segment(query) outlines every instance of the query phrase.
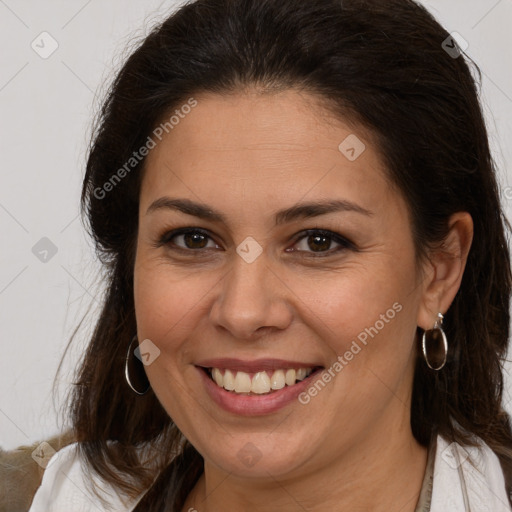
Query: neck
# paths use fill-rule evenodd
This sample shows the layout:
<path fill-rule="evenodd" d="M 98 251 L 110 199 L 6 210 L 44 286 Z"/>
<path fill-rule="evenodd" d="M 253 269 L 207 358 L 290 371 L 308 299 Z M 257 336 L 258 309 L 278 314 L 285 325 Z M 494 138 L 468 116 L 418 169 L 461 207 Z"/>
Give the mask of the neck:
<path fill-rule="evenodd" d="M 300 509 L 315 512 L 330 510 L 357 512 L 387 512 L 394 509 L 403 512 L 414 512 L 419 498 L 427 462 L 427 449 L 416 442 L 408 425 L 402 429 L 380 429 L 374 434 L 357 443 L 319 470 L 307 475 L 275 478 L 271 476 L 265 481 L 254 481 L 224 472 L 206 461 L 204 472 L 186 501 L 183 511 L 196 510 L 200 512 L 218 512 L 224 510 L 250 511 L 259 510 L 264 506 L 266 512 L 295 512 Z"/>

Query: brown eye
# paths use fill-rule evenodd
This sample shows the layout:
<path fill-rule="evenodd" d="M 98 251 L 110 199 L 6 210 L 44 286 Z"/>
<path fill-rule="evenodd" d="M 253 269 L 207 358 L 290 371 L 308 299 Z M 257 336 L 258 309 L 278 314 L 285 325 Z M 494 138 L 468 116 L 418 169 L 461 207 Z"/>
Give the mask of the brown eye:
<path fill-rule="evenodd" d="M 203 249 L 217 248 L 219 247 L 205 231 L 197 228 L 186 228 L 172 231 L 163 235 L 160 241 L 160 245 L 168 245 L 174 248 L 186 251 L 195 251 Z M 213 245 L 207 245 L 211 241 Z"/>
<path fill-rule="evenodd" d="M 323 235 L 310 235 L 307 239 L 307 243 L 310 248 L 315 252 L 328 250 L 330 248 L 332 240 L 328 237 Z"/>
<path fill-rule="evenodd" d="M 333 254 L 345 249 L 354 249 L 353 244 L 344 238 L 342 236 L 332 232 L 323 230 L 307 230 L 295 243 L 295 247 L 299 246 L 299 249 L 293 249 L 293 252 L 297 251 L 308 253 L 313 256 L 320 255 L 320 256 Z M 339 246 L 332 249 L 333 244 Z"/>
<path fill-rule="evenodd" d="M 196 249 L 200 249 L 204 248 L 207 244 L 207 237 L 201 233 L 187 233 L 182 235 L 181 235 L 187 248 Z"/>

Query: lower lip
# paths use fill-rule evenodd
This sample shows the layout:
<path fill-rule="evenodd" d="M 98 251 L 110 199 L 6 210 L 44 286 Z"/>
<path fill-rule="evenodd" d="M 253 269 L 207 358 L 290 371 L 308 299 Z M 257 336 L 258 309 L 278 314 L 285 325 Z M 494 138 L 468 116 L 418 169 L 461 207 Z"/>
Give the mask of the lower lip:
<path fill-rule="evenodd" d="M 312 378 L 317 376 L 323 369 L 318 369 L 306 378 L 292 386 L 286 386 L 280 390 L 275 391 L 269 394 L 261 395 L 243 395 L 228 391 L 218 386 L 206 373 L 202 368 L 196 367 L 201 375 L 206 388 L 207 392 L 214 402 L 226 411 L 243 416 L 251 416 L 269 414 L 278 411 L 297 399 L 298 402 L 298 397 L 310 384 Z"/>

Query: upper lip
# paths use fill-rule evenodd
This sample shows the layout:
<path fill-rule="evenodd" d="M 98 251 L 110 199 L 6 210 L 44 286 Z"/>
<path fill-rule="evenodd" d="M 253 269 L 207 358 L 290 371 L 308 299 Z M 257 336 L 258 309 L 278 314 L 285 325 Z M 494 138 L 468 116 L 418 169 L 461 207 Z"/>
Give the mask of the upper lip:
<path fill-rule="evenodd" d="M 313 362 L 303 362 L 269 358 L 265 358 L 252 360 L 251 361 L 233 358 L 218 358 L 214 359 L 202 360 L 195 365 L 206 368 L 211 368 L 226 369 L 251 373 L 262 371 L 282 369 L 292 369 L 321 367 L 323 365 Z"/>

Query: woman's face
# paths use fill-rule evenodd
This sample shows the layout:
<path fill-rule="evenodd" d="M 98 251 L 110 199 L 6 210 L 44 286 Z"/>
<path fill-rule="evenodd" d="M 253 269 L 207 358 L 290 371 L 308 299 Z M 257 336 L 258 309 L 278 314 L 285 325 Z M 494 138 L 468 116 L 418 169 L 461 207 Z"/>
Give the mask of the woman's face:
<path fill-rule="evenodd" d="M 410 433 L 410 399 L 416 350 L 414 340 L 425 292 L 416 262 L 408 212 L 402 196 L 387 182 L 381 157 L 366 131 L 329 117 L 313 97 L 290 90 L 273 95 L 249 94 L 196 96 L 197 103 L 148 154 L 140 199 L 140 215 L 135 271 L 135 301 L 139 343 L 145 340 L 143 348 L 150 384 L 168 414 L 210 465 L 245 476 L 292 476 L 323 467 L 367 443 L 375 446 L 394 433 Z M 170 233 L 187 227 L 189 233 Z"/>

